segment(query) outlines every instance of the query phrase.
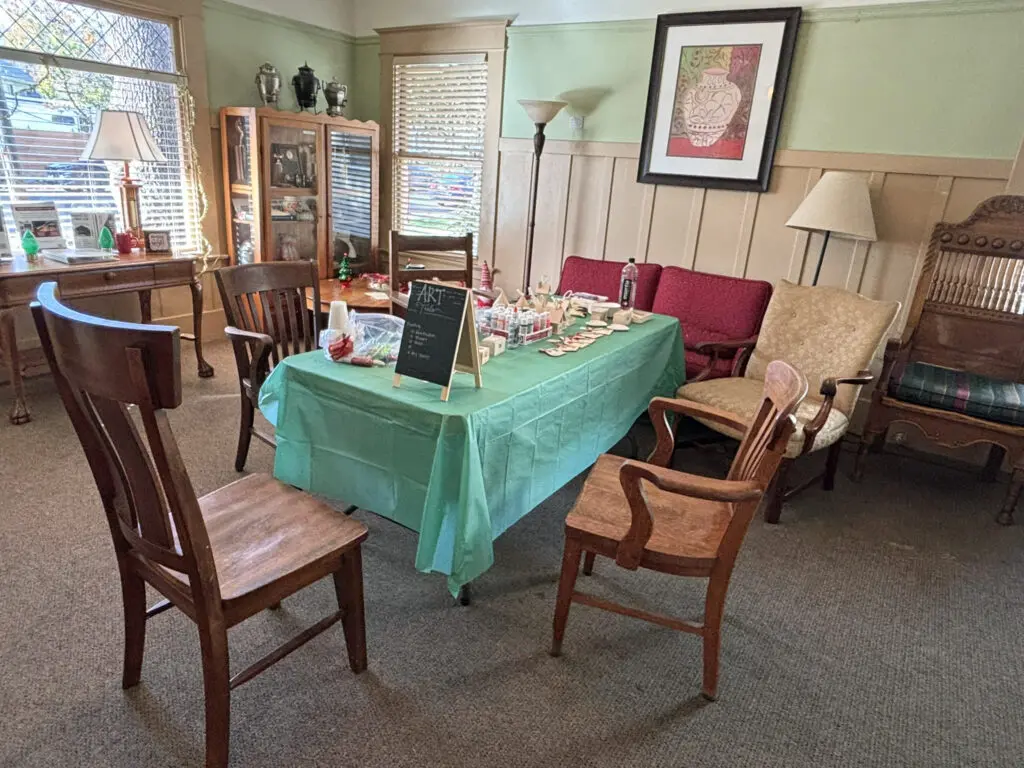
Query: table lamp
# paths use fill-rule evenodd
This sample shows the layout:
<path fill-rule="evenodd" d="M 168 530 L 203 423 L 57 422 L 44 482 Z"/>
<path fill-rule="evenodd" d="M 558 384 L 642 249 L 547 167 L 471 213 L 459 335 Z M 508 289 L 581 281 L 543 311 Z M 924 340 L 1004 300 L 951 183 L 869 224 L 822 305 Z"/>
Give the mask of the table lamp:
<path fill-rule="evenodd" d="M 81 160 L 102 160 L 124 162 L 124 175 L 121 185 L 121 200 L 124 225 L 140 242 L 142 238 L 141 218 L 139 204 L 139 184 L 130 177 L 130 161 L 164 162 L 166 158 L 156 143 L 143 115 L 134 112 L 111 110 L 101 110 L 87 144 L 81 156 Z"/>
<path fill-rule="evenodd" d="M 532 170 L 532 182 L 530 198 L 530 214 L 527 234 L 526 257 L 524 268 L 523 289 L 524 294 L 528 293 L 531 279 L 533 248 L 540 162 L 540 158 L 545 144 L 545 127 L 567 104 L 563 101 L 519 100 L 519 104 L 523 107 L 531 121 L 535 123 L 536 131 L 534 137 L 534 154 Z"/>
<path fill-rule="evenodd" d="M 824 236 L 812 285 L 817 285 L 828 243 L 831 234 L 858 240 L 875 241 L 877 236 L 867 181 L 862 175 L 845 172 L 831 171 L 824 174 L 787 222 L 786 226 L 802 230 L 822 232 Z"/>

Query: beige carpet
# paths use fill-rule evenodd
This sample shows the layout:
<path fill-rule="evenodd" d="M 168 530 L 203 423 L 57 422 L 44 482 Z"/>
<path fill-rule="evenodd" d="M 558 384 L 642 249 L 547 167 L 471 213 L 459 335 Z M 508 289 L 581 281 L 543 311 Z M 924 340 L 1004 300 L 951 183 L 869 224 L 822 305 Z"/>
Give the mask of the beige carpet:
<path fill-rule="evenodd" d="M 699 698 L 700 640 L 575 605 L 561 660 L 546 656 L 561 547 L 561 521 L 579 489 L 577 479 L 496 542 L 496 564 L 476 586 L 473 606 L 459 609 L 447 596 L 442 577 L 413 570 L 414 534 L 363 511 L 356 514 L 371 527 L 364 554 L 370 671 L 355 677 L 347 669 L 341 628 L 329 631 L 234 693 L 231 732 L 232 765 L 249 767 L 338 766 L 1018 766 L 1023 758 L 1024 527 L 1002 529 L 991 521 L 1005 486 L 980 483 L 967 473 L 889 456 L 873 458 L 864 486 L 840 478 L 835 492 L 808 491 L 774 528 L 755 520 L 737 568 L 727 606 L 719 702 L 705 705 Z M 202 765 L 202 695 L 197 634 L 185 617 L 171 611 L 150 622 L 142 684 L 127 695 L 120 690 L 121 614 L 118 582 L 109 537 L 87 466 L 48 378 L 29 382 L 35 422 L 21 428 L 0 422 L 0 766 L 180 767 Z M 172 424 L 199 492 L 231 481 L 238 405 L 229 349 L 220 343 L 209 350 L 218 377 L 200 382 L 190 350 L 184 350 L 186 400 Z M 238 669 L 333 608 L 331 585 L 322 582 L 232 631 L 233 668 Z M 701 604 L 701 583 L 621 570 L 601 560 L 589 588 L 618 599 L 693 616 Z M 254 442 L 249 469 L 270 471 L 272 451 Z M 687 468 L 725 464 L 721 456 L 679 454 Z"/>

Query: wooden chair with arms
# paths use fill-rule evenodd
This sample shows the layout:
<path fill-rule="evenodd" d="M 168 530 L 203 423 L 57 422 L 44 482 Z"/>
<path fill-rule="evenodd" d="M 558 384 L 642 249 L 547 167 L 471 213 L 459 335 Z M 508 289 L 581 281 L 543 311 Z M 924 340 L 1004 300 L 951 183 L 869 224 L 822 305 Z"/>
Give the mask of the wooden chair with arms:
<path fill-rule="evenodd" d="M 874 392 L 857 459 L 855 478 L 862 479 L 864 454 L 873 445 L 881 446 L 889 426 L 897 422 L 914 426 L 930 440 L 951 448 L 980 444 L 991 445 L 983 477 L 995 480 L 1007 455 L 1014 473 L 997 520 L 1010 525 L 1024 482 L 1024 242 L 1024 196 L 998 196 L 982 202 L 965 222 L 939 222 L 934 228 L 903 335 L 888 341 L 878 387 Z"/>
<path fill-rule="evenodd" d="M 320 312 L 307 310 L 307 291 L 311 291 L 314 309 L 320 306 L 319 281 L 315 262 L 299 261 L 295 262 L 274 262 L 227 267 L 217 270 L 216 277 L 229 326 L 224 330 L 232 343 L 240 385 L 241 418 L 235 465 L 236 471 L 243 472 L 252 435 L 272 447 L 276 447 L 275 439 L 254 427 L 254 420 L 261 385 L 272 368 L 289 355 L 316 349 L 319 341 Z"/>
<path fill-rule="evenodd" d="M 61 305 L 55 297 L 56 283 L 42 284 L 32 309 L 42 345 L 62 399 L 83 448 L 103 504 L 114 545 L 122 588 L 125 629 L 123 688 L 131 688 L 140 681 L 147 619 L 175 606 L 196 623 L 200 634 L 206 706 L 206 766 L 219 768 L 228 765 L 230 690 L 244 683 L 340 620 L 343 625 L 351 669 L 359 673 L 366 668 L 361 556 L 361 543 L 368 533 L 364 525 L 265 475 L 251 475 L 197 499 L 172 433 L 166 411 L 181 404 L 179 328 L 116 322 L 82 314 Z M 230 676 L 226 630 L 327 575 L 333 575 L 339 609 L 234 676 Z M 147 610 L 145 585 L 149 584 L 166 598 Z M 127 409 L 137 406 L 141 432 Z"/>
<path fill-rule="evenodd" d="M 759 502 L 772 482 L 795 427 L 794 412 L 807 391 L 807 379 L 789 365 L 777 361 L 769 364 L 764 381 L 763 399 L 749 428 L 730 414 L 705 405 L 664 398 L 652 399 L 649 412 L 659 439 L 648 464 L 605 454 L 598 459 L 573 510 L 566 519 L 566 540 L 555 612 L 551 655 L 559 656 L 571 602 L 577 602 L 703 637 L 703 696 L 713 700 L 717 692 L 721 624 L 726 594 L 735 560 Z M 699 624 L 655 614 L 614 603 L 574 589 L 583 552 L 587 553 L 584 573 L 591 573 L 596 554 L 615 559 L 617 564 L 628 569 L 646 568 L 674 575 L 709 578 L 703 623 Z M 725 481 L 667 469 L 675 449 L 675 436 L 667 412 L 706 419 L 746 432 Z"/>
<path fill-rule="evenodd" d="M 438 280 L 446 282 L 461 282 L 472 291 L 473 285 L 473 237 L 470 232 L 461 237 L 403 235 L 391 230 L 390 237 L 390 277 L 392 308 L 392 313 L 403 317 L 408 304 L 408 294 L 401 292 L 401 284 L 417 280 Z M 402 269 L 400 256 L 414 252 L 431 253 L 465 254 L 465 262 L 463 266 L 446 269 L 426 269 L 418 270 Z"/>

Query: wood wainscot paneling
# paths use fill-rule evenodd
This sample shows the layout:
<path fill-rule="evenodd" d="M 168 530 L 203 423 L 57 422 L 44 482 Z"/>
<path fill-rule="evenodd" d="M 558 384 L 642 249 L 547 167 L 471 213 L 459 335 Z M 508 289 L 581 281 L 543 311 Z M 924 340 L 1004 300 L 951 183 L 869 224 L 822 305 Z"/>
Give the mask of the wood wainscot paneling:
<path fill-rule="evenodd" d="M 783 150 L 778 152 L 769 190 L 765 194 L 637 184 L 638 144 L 548 140 L 542 159 L 533 273 L 556 281 L 566 255 L 622 261 L 632 256 L 639 260 L 773 282 L 783 278 L 810 284 L 822 236 L 786 228 L 785 223 L 824 172 L 842 170 L 864 174 L 871 190 L 879 240 L 873 244 L 832 237 L 819 283 L 847 288 L 873 298 L 901 301 L 904 306 L 896 330 L 901 331 L 934 222 L 964 219 L 981 200 L 1005 191 L 1013 161 Z M 502 138 L 499 147 L 499 180 L 493 257 L 497 284 L 514 293 L 522 278 L 533 145 L 530 139 Z"/>

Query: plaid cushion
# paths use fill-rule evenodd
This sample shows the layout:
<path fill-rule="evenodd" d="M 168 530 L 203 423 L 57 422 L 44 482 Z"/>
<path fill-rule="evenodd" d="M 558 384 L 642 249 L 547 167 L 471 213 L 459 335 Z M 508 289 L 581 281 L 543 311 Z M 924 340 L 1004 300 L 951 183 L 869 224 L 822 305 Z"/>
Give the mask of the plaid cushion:
<path fill-rule="evenodd" d="M 961 371 L 915 362 L 895 371 L 890 381 L 889 395 L 903 401 L 945 410 L 958 412 L 978 418 L 1018 426 L 1024 426 L 1024 384 L 993 379 Z"/>

